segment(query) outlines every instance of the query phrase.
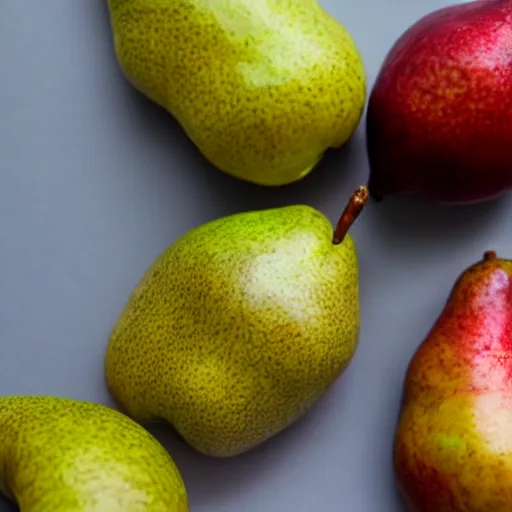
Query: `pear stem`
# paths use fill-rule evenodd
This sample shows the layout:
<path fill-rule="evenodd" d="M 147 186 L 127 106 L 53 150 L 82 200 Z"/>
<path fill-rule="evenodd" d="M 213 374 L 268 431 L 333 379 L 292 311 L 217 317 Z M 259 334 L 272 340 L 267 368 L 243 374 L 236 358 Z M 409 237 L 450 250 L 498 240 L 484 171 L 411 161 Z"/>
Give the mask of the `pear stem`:
<path fill-rule="evenodd" d="M 332 244 L 339 245 L 344 239 L 350 228 L 357 218 L 368 200 L 369 194 L 368 187 L 364 185 L 357 188 L 353 193 L 338 222 L 334 231 Z"/>
<path fill-rule="evenodd" d="M 497 255 L 495 251 L 491 250 L 484 252 L 484 260 L 487 261 L 493 261 L 497 259 Z"/>

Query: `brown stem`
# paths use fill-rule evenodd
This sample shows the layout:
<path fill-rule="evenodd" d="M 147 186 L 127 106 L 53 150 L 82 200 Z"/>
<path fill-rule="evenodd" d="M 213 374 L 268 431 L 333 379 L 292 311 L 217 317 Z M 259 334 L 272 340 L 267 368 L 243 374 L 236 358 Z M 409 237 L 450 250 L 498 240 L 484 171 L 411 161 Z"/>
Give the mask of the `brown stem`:
<path fill-rule="evenodd" d="M 484 252 L 484 261 L 492 261 L 497 259 L 497 255 L 495 251 L 491 250 Z"/>
<path fill-rule="evenodd" d="M 369 194 L 367 185 L 364 185 L 357 188 L 353 193 L 335 228 L 333 236 L 333 244 L 337 245 L 342 242 L 351 226 L 357 218 L 368 200 Z"/>

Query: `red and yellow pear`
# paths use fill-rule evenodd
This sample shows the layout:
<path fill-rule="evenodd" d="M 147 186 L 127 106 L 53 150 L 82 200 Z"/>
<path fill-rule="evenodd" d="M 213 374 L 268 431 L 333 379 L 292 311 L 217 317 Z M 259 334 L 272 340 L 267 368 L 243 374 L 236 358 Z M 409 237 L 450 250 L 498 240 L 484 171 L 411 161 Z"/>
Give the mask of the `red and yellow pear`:
<path fill-rule="evenodd" d="M 482 260 L 467 268 L 458 278 L 443 309 L 434 325 L 411 359 L 406 375 L 402 405 L 394 441 L 394 464 L 399 487 L 411 512 L 509 512 L 512 508 L 512 260 L 499 259 L 493 251 L 488 251 Z"/>

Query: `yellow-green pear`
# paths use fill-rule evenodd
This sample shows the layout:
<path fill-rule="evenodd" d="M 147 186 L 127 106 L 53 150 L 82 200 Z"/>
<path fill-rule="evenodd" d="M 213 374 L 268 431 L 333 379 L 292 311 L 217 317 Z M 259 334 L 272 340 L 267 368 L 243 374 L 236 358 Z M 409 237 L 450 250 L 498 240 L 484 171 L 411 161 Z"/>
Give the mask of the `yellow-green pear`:
<path fill-rule="evenodd" d="M 168 421 L 189 444 L 205 454 L 228 457 L 249 450 L 282 430 L 300 417 L 331 385 L 348 365 L 356 349 L 360 323 L 358 263 L 355 244 L 348 231 L 367 199 L 367 187 L 361 187 L 353 194 L 335 230 L 323 214 L 306 204 L 239 213 L 206 223 L 185 233 L 155 260 L 131 295 L 114 328 L 106 350 L 105 368 L 108 387 L 126 413 L 142 424 L 153 421 Z"/>
<path fill-rule="evenodd" d="M 188 512 L 189 508 L 186 488 L 178 470 L 168 453 L 145 429 L 123 414 L 107 406 L 65 398 L 46 396 L 11 396 L 0 398 L 0 490 L 17 503 L 21 512 Z"/>
<path fill-rule="evenodd" d="M 319 161 L 327 149 L 341 146 L 350 139 L 360 120 L 366 100 L 366 81 L 364 65 L 353 38 L 343 25 L 314 0 L 108 0 L 115 55 L 126 77 L 135 88 L 171 113 L 205 157 L 218 168 L 235 177 L 262 185 L 277 186 L 292 183 L 307 175 Z"/>

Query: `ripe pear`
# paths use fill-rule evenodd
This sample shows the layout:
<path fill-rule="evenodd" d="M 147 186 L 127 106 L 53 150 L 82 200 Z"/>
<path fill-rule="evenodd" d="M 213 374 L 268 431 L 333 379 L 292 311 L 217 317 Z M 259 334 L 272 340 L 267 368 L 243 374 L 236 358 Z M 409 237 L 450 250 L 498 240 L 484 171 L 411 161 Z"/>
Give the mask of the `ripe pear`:
<path fill-rule="evenodd" d="M 328 148 L 341 146 L 350 139 L 360 120 L 366 101 L 366 80 L 363 62 L 353 39 L 347 30 L 314 0 L 108 0 L 115 55 L 124 74 L 134 87 L 171 114 L 205 157 L 217 168 L 239 179 L 267 186 L 285 185 L 303 178 L 314 168 Z"/>
<path fill-rule="evenodd" d="M 394 460 L 398 484 L 411 510 L 415 512 L 510 512 L 512 504 L 512 261 L 497 258 L 496 252 L 488 251 L 482 260 L 469 267 L 459 276 L 438 319 L 411 359 L 405 378 L 403 403 L 395 435 Z"/>
<path fill-rule="evenodd" d="M 166 421 L 193 447 L 204 454 L 221 457 L 237 455 L 254 447 L 283 430 L 302 415 L 328 389 L 350 362 L 357 345 L 360 321 L 357 253 L 354 242 L 348 231 L 367 199 L 367 187 L 361 187 L 353 195 L 334 232 L 330 223 L 322 213 L 306 204 L 239 213 L 209 222 L 190 230 L 168 247 L 149 268 L 131 295 L 114 328 L 106 350 L 105 364 L 106 380 L 111 393 L 128 414 L 139 422 Z"/>
<path fill-rule="evenodd" d="M 176 466 L 167 452 L 146 430 L 118 411 L 98 404 L 49 396 L 11 396 L 0 398 L 0 491 L 16 502 L 22 512 L 188 512 L 189 508 L 186 488 Z"/>
<path fill-rule="evenodd" d="M 370 165 L 369 194 L 379 199 L 391 196 L 406 195 L 431 202 L 456 204 L 473 203 L 494 199 L 512 188 L 512 68 L 510 64 L 512 21 L 512 3 L 508 0 L 479 0 L 451 5 L 431 12 L 414 23 L 399 37 L 385 58 L 369 97 L 366 125 L 368 154 Z"/>

